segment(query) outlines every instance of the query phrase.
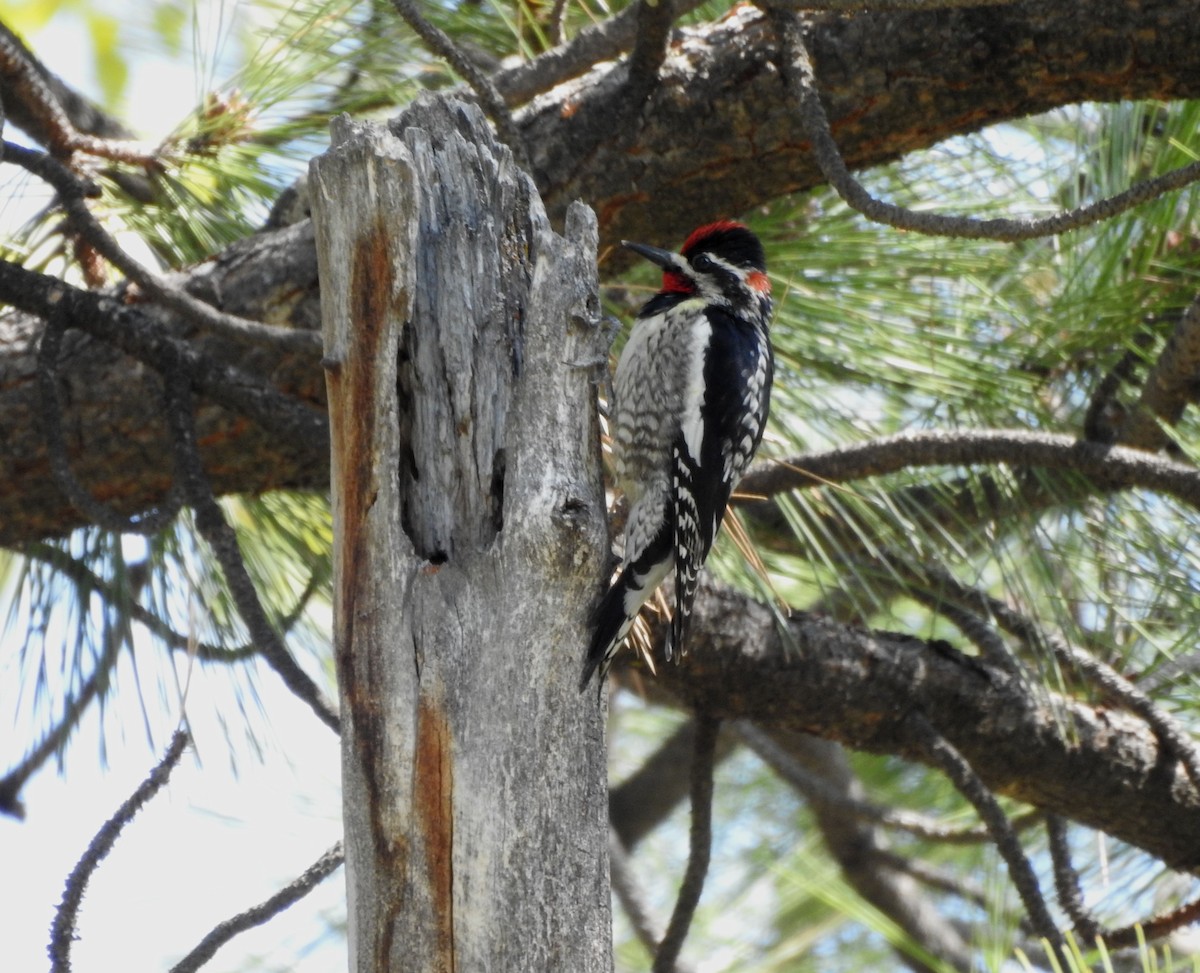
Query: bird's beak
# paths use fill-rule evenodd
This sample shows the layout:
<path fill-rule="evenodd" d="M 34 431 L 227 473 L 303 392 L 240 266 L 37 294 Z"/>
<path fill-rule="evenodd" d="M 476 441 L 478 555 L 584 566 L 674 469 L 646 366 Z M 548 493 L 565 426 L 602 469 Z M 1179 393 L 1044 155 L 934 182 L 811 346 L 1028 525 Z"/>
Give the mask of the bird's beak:
<path fill-rule="evenodd" d="M 622 246 L 640 255 L 665 270 L 674 269 L 677 265 L 677 255 L 670 251 L 634 242 L 622 241 Z"/>

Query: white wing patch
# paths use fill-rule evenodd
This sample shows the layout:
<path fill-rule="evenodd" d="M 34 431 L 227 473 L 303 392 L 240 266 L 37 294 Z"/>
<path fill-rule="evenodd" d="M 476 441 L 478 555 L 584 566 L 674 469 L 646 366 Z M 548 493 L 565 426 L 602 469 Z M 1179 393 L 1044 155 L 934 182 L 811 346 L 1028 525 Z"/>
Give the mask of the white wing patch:
<path fill-rule="evenodd" d="M 704 436 L 704 425 L 702 412 L 705 390 L 704 376 L 705 352 L 712 334 L 712 327 L 706 315 L 700 314 L 691 320 L 687 336 L 687 347 L 686 372 L 684 377 L 681 432 L 688 452 L 695 462 L 699 462 Z"/>

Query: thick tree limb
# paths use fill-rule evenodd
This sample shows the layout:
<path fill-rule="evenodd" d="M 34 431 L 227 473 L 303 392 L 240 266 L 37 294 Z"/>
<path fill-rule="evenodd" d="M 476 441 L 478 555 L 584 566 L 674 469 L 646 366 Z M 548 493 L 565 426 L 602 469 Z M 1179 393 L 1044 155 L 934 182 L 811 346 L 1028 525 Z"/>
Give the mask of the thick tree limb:
<path fill-rule="evenodd" d="M 1200 25 L 1188 5 L 1167 0 L 1094 0 L 1065 6 L 1033 2 L 968 9 L 871 13 L 849 19 L 823 14 L 808 20 L 808 37 L 818 88 L 843 158 L 851 171 L 879 164 L 954 135 L 974 131 L 996 122 L 1084 100 L 1193 97 L 1200 93 L 1200 76 L 1193 53 L 1200 41 Z M 676 242 L 697 222 L 720 214 L 745 212 L 776 197 L 823 183 L 794 102 L 779 75 L 777 35 L 765 15 L 740 7 L 716 25 L 682 30 L 660 73 L 660 86 L 647 104 L 635 146 L 626 146 L 623 132 L 603 134 L 619 110 L 624 78 L 623 65 L 606 65 L 534 101 L 520 118 L 542 193 L 558 208 L 579 197 L 598 208 L 603 242 L 621 238 Z"/>
<path fill-rule="evenodd" d="M 805 731 L 869 751 L 926 761 L 924 737 L 908 717 L 920 712 L 963 756 L 990 790 L 1075 820 L 1139 847 L 1179 870 L 1200 870 L 1200 792 L 1151 728 L 1135 716 L 1047 694 L 1031 698 L 1024 683 L 991 666 L 939 644 L 890 633 L 859 631 L 810 617 L 796 616 L 780 634 L 772 611 L 745 596 L 708 586 L 698 601 L 696 635 L 690 656 L 683 665 L 661 667 L 658 681 L 690 705 L 709 707 L 724 719 L 753 719 L 760 727 Z"/>
<path fill-rule="evenodd" d="M 40 425 L 36 350 L 44 327 L 35 315 L 52 313 L 55 293 L 66 292 L 76 304 L 68 325 L 89 328 L 95 337 L 74 331 L 66 335 L 58 375 L 64 406 L 64 429 L 71 467 L 95 495 L 128 516 L 160 504 L 169 486 L 168 442 L 159 404 L 160 382 L 153 372 L 121 353 L 116 342 L 143 337 L 148 345 L 173 349 L 194 361 L 187 367 L 204 399 L 198 417 L 200 447 L 215 491 L 253 493 L 273 488 L 327 489 L 328 455 L 323 378 L 316 354 L 251 343 L 236 345 L 224 337 L 195 329 L 164 308 L 132 304 L 118 296 L 75 291 L 53 279 L 7 264 L 0 267 L 0 299 L 27 311 L 0 318 L 0 544 L 62 535 L 86 521 L 50 483 L 50 463 Z M 195 296 L 236 315 L 314 332 L 320 326 L 312 227 L 305 223 L 252 237 L 175 280 Z M 291 432 L 271 425 L 260 405 L 284 421 L 302 424 Z M 266 423 L 246 420 L 257 413 Z"/>

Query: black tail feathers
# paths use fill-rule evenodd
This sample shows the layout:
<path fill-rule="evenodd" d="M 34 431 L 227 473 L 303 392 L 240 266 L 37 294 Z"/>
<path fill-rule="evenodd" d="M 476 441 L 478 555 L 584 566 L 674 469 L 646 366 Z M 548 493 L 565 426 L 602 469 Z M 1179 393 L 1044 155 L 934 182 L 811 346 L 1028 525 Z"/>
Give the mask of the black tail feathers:
<path fill-rule="evenodd" d="M 627 616 L 625 602 L 628 589 L 627 574 L 624 570 L 597 604 L 591 615 L 592 634 L 579 685 L 579 692 L 585 691 L 595 671 L 600 668 L 600 678 L 602 682 L 611 660 L 633 620 Z"/>

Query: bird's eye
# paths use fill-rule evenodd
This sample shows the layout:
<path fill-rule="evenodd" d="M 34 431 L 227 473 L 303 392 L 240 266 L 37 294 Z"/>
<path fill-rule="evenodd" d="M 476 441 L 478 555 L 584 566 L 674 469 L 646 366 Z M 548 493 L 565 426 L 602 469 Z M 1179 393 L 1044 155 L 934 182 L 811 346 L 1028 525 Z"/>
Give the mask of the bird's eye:
<path fill-rule="evenodd" d="M 709 272 L 715 269 L 715 264 L 711 257 L 705 253 L 701 253 L 692 259 L 691 263 L 695 270 L 703 272 Z"/>

